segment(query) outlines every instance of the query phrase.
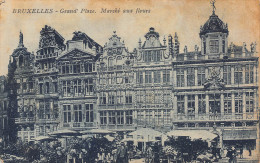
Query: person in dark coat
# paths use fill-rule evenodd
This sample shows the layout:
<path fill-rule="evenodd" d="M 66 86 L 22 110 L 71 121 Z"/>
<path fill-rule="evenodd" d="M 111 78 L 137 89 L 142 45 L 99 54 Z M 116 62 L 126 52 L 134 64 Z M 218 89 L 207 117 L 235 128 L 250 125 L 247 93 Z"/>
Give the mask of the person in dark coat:
<path fill-rule="evenodd" d="M 128 163 L 128 153 L 127 146 L 126 148 L 124 142 L 121 142 L 121 146 L 118 147 L 116 155 L 116 163 Z"/>
<path fill-rule="evenodd" d="M 243 147 L 241 147 L 240 150 L 240 158 L 243 158 Z"/>
<path fill-rule="evenodd" d="M 232 151 L 230 148 L 228 148 L 227 155 L 226 155 L 229 159 L 229 163 L 232 163 L 233 162 L 233 158 Z"/>

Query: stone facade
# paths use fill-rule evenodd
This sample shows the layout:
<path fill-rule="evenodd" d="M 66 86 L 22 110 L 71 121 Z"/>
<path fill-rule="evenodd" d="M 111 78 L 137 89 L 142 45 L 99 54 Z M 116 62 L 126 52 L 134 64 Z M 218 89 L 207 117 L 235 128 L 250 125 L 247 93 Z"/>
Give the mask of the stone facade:
<path fill-rule="evenodd" d="M 15 121 L 18 127 L 18 137 L 24 141 L 30 141 L 39 136 L 46 135 L 50 132 L 60 129 L 68 128 L 76 130 L 85 130 L 93 128 L 99 128 L 117 131 L 124 131 L 134 130 L 140 127 L 150 127 L 165 131 L 173 129 L 196 129 L 211 130 L 219 135 L 224 144 L 232 144 L 235 140 L 243 144 L 246 140 L 253 148 L 257 145 L 256 140 L 259 136 L 258 128 L 258 81 L 257 77 L 258 59 L 256 52 L 256 44 L 252 43 L 249 50 L 245 43 L 241 46 L 237 46 L 232 43 L 228 46 L 228 37 L 229 33 L 228 26 L 213 13 L 201 28 L 199 34 L 201 41 L 201 49 L 196 45 L 193 51 L 189 51 L 185 45 L 184 53 L 180 53 L 179 42 L 177 34 L 160 39 L 159 34 L 152 26 L 145 35 L 144 43 L 140 39 L 136 48 L 131 53 L 116 32 L 109 38 L 107 43 L 102 47 L 84 33 L 79 31 L 73 33 L 72 39 L 64 43 L 64 38 L 53 28 L 46 26 L 40 32 L 39 48 L 35 55 L 27 51 L 23 44 L 23 36 L 21 32 L 18 48 L 14 50 L 10 62 L 14 70 L 17 98 L 17 116 Z"/>

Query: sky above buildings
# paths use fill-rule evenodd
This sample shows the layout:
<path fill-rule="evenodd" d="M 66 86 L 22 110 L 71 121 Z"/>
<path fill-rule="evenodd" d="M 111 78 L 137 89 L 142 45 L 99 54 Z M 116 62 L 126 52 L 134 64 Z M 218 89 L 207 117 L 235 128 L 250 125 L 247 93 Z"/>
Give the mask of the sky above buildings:
<path fill-rule="evenodd" d="M 24 44 L 28 50 L 36 52 L 39 43 L 40 31 L 45 25 L 49 25 L 58 31 L 64 37 L 66 41 L 71 39 L 74 31 L 83 31 L 102 46 L 106 43 L 115 30 L 118 36 L 122 38 L 130 51 L 137 47 L 139 38 L 143 41 L 145 40 L 144 36 L 148 31 L 150 27 L 154 27 L 156 31 L 160 33 L 161 44 L 164 36 L 167 38 L 169 34 L 173 35 L 177 32 L 180 43 L 180 52 L 183 52 L 184 46 L 188 45 L 188 51 L 193 51 L 196 44 L 201 48 L 199 34 L 200 26 L 204 24 L 212 13 L 212 7 L 209 0 L 164 0 L 160 1 L 154 0 L 119 0 L 99 0 L 101 1 L 76 0 L 72 1 L 68 0 L 5 0 L 6 2 L 0 5 L 0 75 L 7 75 L 9 57 L 18 45 L 19 39 L 19 32 L 22 31 L 24 36 Z M 216 8 L 216 13 L 223 22 L 228 23 L 229 33 L 229 41 L 239 45 L 245 41 L 249 50 L 251 42 L 257 41 L 258 52 L 259 51 L 260 25 L 260 4 L 259 0 L 217 0 L 215 4 Z M 53 9 L 53 13 L 22 13 L 24 14 L 13 13 L 14 9 L 48 9 Z M 101 13 L 102 9 L 112 10 L 116 8 L 120 9 L 120 13 Z M 137 8 L 144 10 L 150 10 L 150 13 L 136 13 Z M 81 9 L 93 10 L 97 13 L 81 13 Z M 60 13 L 66 10 L 74 10 L 77 9 L 77 13 Z M 133 10 L 133 13 L 122 13 L 126 9 Z"/>

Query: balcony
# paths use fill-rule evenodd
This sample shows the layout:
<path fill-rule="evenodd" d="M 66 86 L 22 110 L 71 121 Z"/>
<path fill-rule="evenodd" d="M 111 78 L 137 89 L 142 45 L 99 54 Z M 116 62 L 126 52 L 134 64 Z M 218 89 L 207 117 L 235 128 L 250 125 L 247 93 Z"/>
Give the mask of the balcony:
<path fill-rule="evenodd" d="M 92 128 L 96 126 L 96 123 L 94 122 L 72 122 L 68 123 L 64 123 L 63 126 L 65 128 Z"/>
<path fill-rule="evenodd" d="M 244 113 L 226 114 L 218 114 L 220 113 L 215 114 L 209 113 L 211 114 L 190 114 L 184 115 L 186 114 L 180 114 L 174 115 L 173 119 L 171 120 L 174 122 L 194 122 L 199 121 L 197 122 L 210 121 L 214 122 L 227 121 L 239 121 L 243 120 L 252 121 L 257 121 L 259 118 L 257 114 L 258 113 Z"/>
<path fill-rule="evenodd" d="M 51 53 L 43 55 L 38 55 L 36 56 L 36 60 L 44 59 L 53 58 L 57 57 L 58 56 L 58 52 L 53 52 L 55 53 Z"/>
<path fill-rule="evenodd" d="M 20 118 L 15 118 L 15 123 L 18 124 L 22 124 L 31 123 L 35 123 L 35 121 L 33 117 L 27 118 L 24 117 Z"/>

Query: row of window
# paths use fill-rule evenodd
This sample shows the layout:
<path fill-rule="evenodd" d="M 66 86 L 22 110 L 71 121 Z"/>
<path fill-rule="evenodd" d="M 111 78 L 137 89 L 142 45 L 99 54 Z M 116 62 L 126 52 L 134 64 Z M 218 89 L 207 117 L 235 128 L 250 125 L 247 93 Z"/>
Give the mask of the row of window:
<path fill-rule="evenodd" d="M 161 83 L 161 82 L 165 83 L 169 83 L 170 81 L 170 70 L 166 70 L 160 71 L 162 70 L 158 70 L 156 71 L 140 71 L 136 73 L 136 83 L 142 84 L 143 83 Z"/>
<path fill-rule="evenodd" d="M 161 61 L 162 57 L 162 55 L 163 51 L 158 50 L 154 50 L 152 51 L 145 51 L 141 54 L 143 54 L 143 61 L 145 62 L 149 62 L 154 61 L 152 62 L 157 62 Z"/>
<path fill-rule="evenodd" d="M 111 92 L 103 93 L 105 92 L 100 93 L 99 98 L 99 104 L 101 105 L 110 104 L 108 105 L 117 104 L 132 104 L 133 102 L 133 100 L 131 92 L 125 91 L 119 91 L 115 92 Z"/>
<path fill-rule="evenodd" d="M 171 119 L 170 110 L 163 110 L 157 109 L 159 110 L 151 110 L 141 111 L 137 111 L 137 124 L 153 124 L 151 125 L 160 124 L 169 124 L 171 123 Z"/>
<path fill-rule="evenodd" d="M 195 68 L 186 68 L 188 69 L 181 68 L 177 68 L 176 70 L 176 74 L 177 84 L 176 82 L 177 87 L 184 87 L 185 85 L 185 80 L 187 80 L 187 86 L 195 86 L 195 82 L 200 86 L 204 84 L 206 80 L 206 68 L 202 67 L 198 67 L 200 68 L 197 68 L 197 81 L 195 81 L 195 72 Z M 250 84 L 254 83 L 254 65 L 247 65 L 243 66 L 239 65 L 235 65 L 237 66 L 234 66 L 234 83 L 237 84 Z M 231 84 L 231 66 L 223 66 L 223 70 L 221 74 L 221 69 L 215 70 L 214 71 L 212 67 L 209 67 L 208 72 L 208 76 L 210 77 L 214 73 L 218 73 L 220 78 L 222 74 L 225 85 L 226 84 Z M 244 83 L 242 78 L 245 78 L 245 79 Z M 185 69 L 186 71 L 186 79 L 185 76 Z M 243 77 L 243 73 L 244 73 L 244 77 Z"/>
<path fill-rule="evenodd" d="M 138 103 L 155 104 L 171 104 L 172 102 L 171 97 L 171 93 L 169 92 L 160 93 L 155 91 L 156 92 L 148 91 L 137 91 L 136 96 L 136 102 Z"/>
<path fill-rule="evenodd" d="M 133 115 L 132 111 L 100 111 L 100 123 L 103 125 L 109 124 L 113 125 L 117 124 L 121 125 L 126 124 L 132 124 L 133 122 Z"/>
<path fill-rule="evenodd" d="M 69 63 L 65 63 L 65 65 L 62 65 L 60 71 L 63 74 L 74 74 L 86 72 L 91 72 L 95 71 L 95 65 L 94 63 L 90 63 L 86 62 L 88 63 L 73 63 L 75 64 Z"/>
<path fill-rule="evenodd" d="M 221 113 L 221 101 L 220 94 L 209 94 L 209 102 L 208 100 L 209 108 L 209 113 Z M 246 96 L 245 101 L 246 99 L 245 104 L 246 112 L 249 113 L 254 112 L 254 93 L 252 92 L 246 92 L 245 95 Z M 235 113 L 243 113 L 243 98 L 241 93 L 235 93 L 234 95 Z M 224 96 L 224 114 L 227 114 L 232 113 L 232 102 L 231 93 L 225 93 Z M 204 94 L 199 94 L 198 97 L 198 113 L 201 114 L 206 114 L 206 98 Z M 195 114 L 195 95 L 188 95 L 187 98 L 187 113 L 190 114 Z M 185 114 L 185 96 L 183 95 L 178 95 L 177 98 L 177 113 L 180 114 Z"/>
<path fill-rule="evenodd" d="M 56 93 L 58 92 L 58 87 L 57 82 L 46 82 L 42 83 L 39 83 L 39 87 L 38 85 L 39 91 L 38 89 L 39 94 L 43 94 Z"/>
<path fill-rule="evenodd" d="M 88 95 L 92 95 L 94 91 L 94 82 L 92 78 L 88 78 L 88 79 L 81 80 L 81 79 L 70 81 L 71 80 L 63 81 L 62 82 L 62 92 L 63 96 L 67 97 L 74 96 Z"/>
<path fill-rule="evenodd" d="M 63 121 L 64 123 L 77 122 L 94 122 L 94 119 L 93 104 L 79 104 L 75 105 L 63 105 Z"/>

